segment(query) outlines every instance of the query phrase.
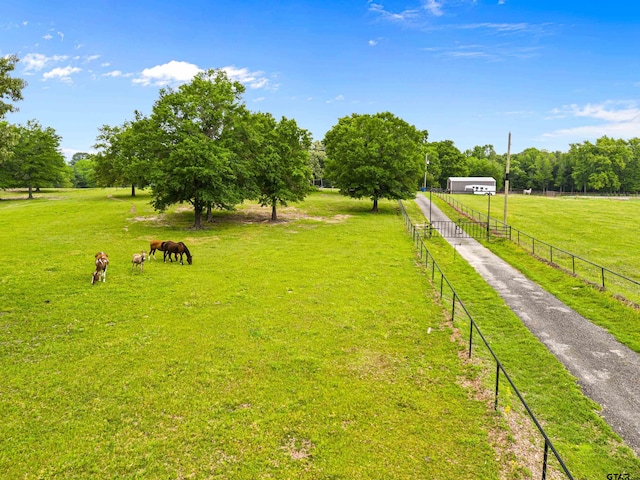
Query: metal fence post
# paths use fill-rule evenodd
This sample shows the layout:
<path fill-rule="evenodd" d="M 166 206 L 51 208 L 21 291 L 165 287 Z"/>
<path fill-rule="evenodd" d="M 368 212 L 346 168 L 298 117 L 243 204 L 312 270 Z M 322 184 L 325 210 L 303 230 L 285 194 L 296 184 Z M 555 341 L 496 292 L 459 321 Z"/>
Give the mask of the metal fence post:
<path fill-rule="evenodd" d="M 543 459 L 542 480 L 546 480 L 546 474 L 548 462 L 548 443 L 545 437 L 545 442 Z"/>
<path fill-rule="evenodd" d="M 468 358 L 471 358 L 472 356 L 472 350 L 473 330 L 473 326 L 474 326 L 472 317 L 471 319 L 470 317 L 470 332 L 469 337 L 470 335 L 469 342 L 469 351 Z"/>
<path fill-rule="evenodd" d="M 498 362 L 496 360 L 496 372 L 495 391 L 494 410 L 498 411 L 497 410 L 498 406 L 499 388 L 499 382 L 500 366 Z"/>

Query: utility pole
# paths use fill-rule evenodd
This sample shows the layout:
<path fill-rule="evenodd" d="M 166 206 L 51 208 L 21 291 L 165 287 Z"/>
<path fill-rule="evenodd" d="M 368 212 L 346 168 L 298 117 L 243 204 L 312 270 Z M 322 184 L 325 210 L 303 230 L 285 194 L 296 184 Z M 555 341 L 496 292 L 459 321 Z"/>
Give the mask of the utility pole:
<path fill-rule="evenodd" d="M 428 166 L 430 162 L 429 163 L 428 156 L 428 152 L 425 156 L 425 173 L 424 178 L 423 191 L 426 191 L 427 175 Z"/>
<path fill-rule="evenodd" d="M 506 166 L 505 181 L 505 185 L 504 208 L 504 215 L 503 222 L 506 226 L 507 222 L 508 198 L 509 190 L 509 182 L 510 160 L 510 154 L 511 136 L 511 132 L 509 132 L 508 137 L 508 146 Z"/>

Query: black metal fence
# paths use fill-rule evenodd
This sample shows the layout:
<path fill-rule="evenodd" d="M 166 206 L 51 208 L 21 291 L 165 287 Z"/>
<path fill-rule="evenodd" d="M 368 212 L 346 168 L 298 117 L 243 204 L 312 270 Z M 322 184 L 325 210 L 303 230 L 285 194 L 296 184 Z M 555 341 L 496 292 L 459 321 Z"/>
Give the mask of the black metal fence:
<path fill-rule="evenodd" d="M 427 272 L 430 272 L 431 283 L 438 289 L 442 304 L 451 303 L 451 316 L 453 323 L 460 319 L 468 321 L 469 325 L 468 337 L 468 355 L 471 359 L 474 345 L 474 331 L 481 341 L 480 346 L 484 345 L 496 365 L 495 374 L 495 389 L 494 410 L 498 409 L 500 394 L 500 380 L 502 375 L 515 394 L 542 437 L 544 442 L 541 475 L 542 480 L 547 479 L 550 452 L 555 458 L 561 471 L 565 474 L 566 478 L 573 480 L 573 477 L 543 428 L 533 413 L 481 331 L 478 325 L 473 318 L 427 247 L 424 242 L 425 234 L 425 227 L 421 225 L 414 225 L 406 212 L 403 203 L 399 202 L 406 229 L 410 232 L 421 257 L 424 261 Z"/>
<path fill-rule="evenodd" d="M 488 235 L 497 236 L 508 239 L 540 259 L 548 262 L 590 283 L 607 290 L 616 295 L 632 302 L 636 305 L 640 304 L 640 282 L 596 263 L 540 240 L 526 233 L 487 215 L 464 205 L 450 195 L 438 192 L 433 192 L 457 211 L 473 222 L 484 224 Z M 475 238 L 481 238 L 481 235 L 471 235 Z M 465 222 L 457 222 L 463 226 Z"/>

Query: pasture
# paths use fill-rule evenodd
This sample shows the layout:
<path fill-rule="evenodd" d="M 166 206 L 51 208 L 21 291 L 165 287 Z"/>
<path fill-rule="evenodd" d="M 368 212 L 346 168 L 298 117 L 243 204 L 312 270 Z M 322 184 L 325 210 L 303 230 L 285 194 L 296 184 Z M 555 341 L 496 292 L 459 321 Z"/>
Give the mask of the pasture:
<path fill-rule="evenodd" d="M 620 198 L 567 196 L 555 197 L 531 196 L 519 194 L 512 194 L 508 196 L 507 217 L 508 224 L 536 238 L 613 270 L 640 282 L 640 257 L 637 253 L 639 249 L 640 227 L 640 197 Z M 485 214 L 488 209 L 488 201 L 486 196 L 474 195 L 451 195 L 459 202 Z M 502 221 L 504 216 L 504 195 L 497 195 L 491 198 L 491 217 Z"/>
<path fill-rule="evenodd" d="M 425 478 L 492 479 L 520 471 L 518 461 L 501 450 L 506 428 L 487 403 L 462 385 L 475 380 L 478 371 L 457 357 L 463 346 L 453 340 L 441 307 L 430 298 L 431 285 L 415 263 L 415 251 L 392 202 L 380 202 L 381 214 L 371 215 L 369 201 L 351 201 L 331 192 L 314 193 L 305 202 L 280 211 L 284 221 L 268 223 L 269 211 L 248 205 L 235 212 L 219 212 L 205 231 L 191 231 L 192 213 L 182 206 L 160 215 L 152 210 L 144 191 L 131 199 L 128 189 L 46 191 L 30 202 L 4 191 L 0 203 L 0 299 L 0 470 L 5 478 L 342 478 L 346 479 Z M 147 259 L 143 271 L 132 268 L 132 255 L 148 249 L 150 239 L 184 241 L 193 256 L 193 264 Z M 106 282 L 91 284 L 95 252 L 106 251 L 110 260 Z"/>

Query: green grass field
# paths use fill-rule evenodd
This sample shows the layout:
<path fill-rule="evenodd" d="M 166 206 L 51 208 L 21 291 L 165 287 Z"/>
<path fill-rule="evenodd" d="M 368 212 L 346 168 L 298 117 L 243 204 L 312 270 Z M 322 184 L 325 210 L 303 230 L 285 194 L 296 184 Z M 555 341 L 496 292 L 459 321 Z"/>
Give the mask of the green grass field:
<path fill-rule="evenodd" d="M 131 199 L 128 190 L 45 191 L 34 201 L 7 198 L 21 196 L 3 192 L 0 208 L 0 237 L 5 248 L 0 263 L 0 470 L 3 478 L 365 478 L 499 478 L 500 472 L 518 469 L 516 461 L 500 467 L 494 432 L 505 429 L 485 401 L 473 398 L 460 379 L 475 377 L 474 369 L 461 363 L 440 305 L 430 299 L 428 281 L 416 266 L 412 241 L 404 230 L 394 202 L 383 202 L 380 215 L 369 214 L 370 202 L 347 200 L 331 192 L 314 194 L 305 202 L 279 212 L 284 221 L 269 224 L 267 210 L 249 206 L 232 213 L 219 213 L 205 231 L 191 231 L 192 212 L 182 207 L 160 215 L 150 209 L 146 193 Z M 143 274 L 131 268 L 131 255 L 147 248 L 150 239 L 184 240 L 193 254 L 193 266 L 147 261 Z M 110 255 L 106 282 L 90 285 L 94 254 L 102 249 Z"/>
<path fill-rule="evenodd" d="M 192 231 L 193 214 L 184 206 L 160 215 L 151 209 L 145 192 L 132 199 L 127 189 L 46 191 L 28 202 L 21 193 L 3 192 L 0 204 L 0 238 L 7 247 L 0 261 L 0 470 L 6 478 L 148 478 L 505 479 L 538 477 L 542 447 L 507 392 L 496 415 L 490 394 L 477 389 L 483 383 L 491 391 L 491 376 L 476 362 L 463 362 L 465 345 L 451 327 L 416 256 L 394 202 L 381 202 L 381 214 L 370 214 L 371 202 L 346 199 L 329 190 L 312 194 L 306 201 L 278 212 L 283 221 L 268 223 L 270 211 L 249 204 L 234 212 L 218 212 L 205 231 Z M 573 381 L 539 342 L 508 314 L 496 294 L 443 244 L 437 250 L 466 304 L 475 311 L 517 382 L 548 429 L 576 478 L 603 478 L 616 471 L 640 473 L 640 463 L 596 415 L 594 405 L 581 396 Z M 131 268 L 131 255 L 147 248 L 150 239 L 184 240 L 193 255 L 193 266 L 148 260 L 143 273 Z M 111 260 L 105 283 L 90 285 L 94 253 L 105 249 Z M 503 323 L 492 326 L 485 322 L 504 311 Z M 518 361 L 526 353 L 533 363 Z"/>

